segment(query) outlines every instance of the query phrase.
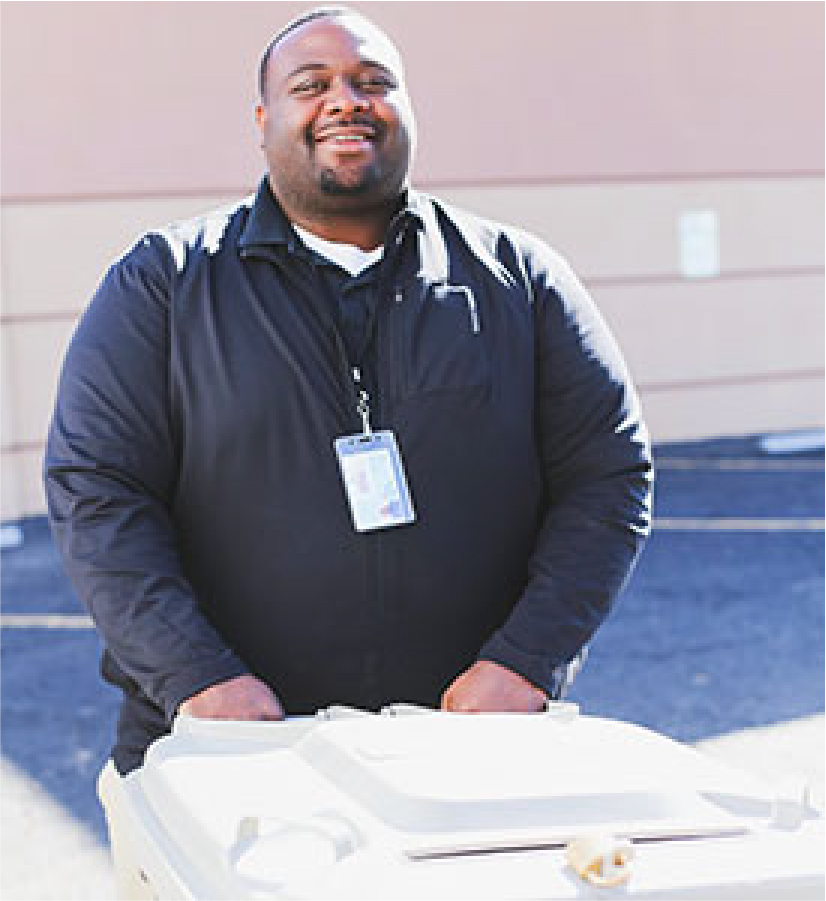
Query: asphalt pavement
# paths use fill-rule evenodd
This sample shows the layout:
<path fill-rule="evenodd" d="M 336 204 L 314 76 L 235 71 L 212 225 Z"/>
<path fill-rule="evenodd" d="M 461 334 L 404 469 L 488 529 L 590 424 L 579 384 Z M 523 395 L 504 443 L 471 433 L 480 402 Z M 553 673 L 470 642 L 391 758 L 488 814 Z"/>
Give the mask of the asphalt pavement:
<path fill-rule="evenodd" d="M 588 662 L 569 695 L 585 713 L 609 716 L 644 725 L 700 747 L 746 769 L 773 777 L 799 771 L 812 783 L 816 805 L 823 807 L 824 697 L 824 461 L 822 448 L 770 454 L 759 435 L 744 438 L 658 446 L 655 528 L 626 591 L 593 642 Z M 0 644 L 0 897 L 4 899 L 112 899 L 113 887 L 103 816 L 95 796 L 95 780 L 111 744 L 119 696 L 98 677 L 100 642 L 62 572 L 44 517 L 4 524 L 2 560 L 2 638 Z"/>

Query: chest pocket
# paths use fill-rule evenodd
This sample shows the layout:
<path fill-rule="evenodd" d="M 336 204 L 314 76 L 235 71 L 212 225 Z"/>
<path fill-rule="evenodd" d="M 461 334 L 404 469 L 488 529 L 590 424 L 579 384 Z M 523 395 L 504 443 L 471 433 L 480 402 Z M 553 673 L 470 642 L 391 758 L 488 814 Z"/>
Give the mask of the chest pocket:
<path fill-rule="evenodd" d="M 490 366 L 480 298 L 469 286 L 438 283 L 422 287 L 418 302 L 414 309 L 402 358 L 406 360 L 407 389 L 410 393 L 459 391 L 489 387 L 490 380 Z"/>

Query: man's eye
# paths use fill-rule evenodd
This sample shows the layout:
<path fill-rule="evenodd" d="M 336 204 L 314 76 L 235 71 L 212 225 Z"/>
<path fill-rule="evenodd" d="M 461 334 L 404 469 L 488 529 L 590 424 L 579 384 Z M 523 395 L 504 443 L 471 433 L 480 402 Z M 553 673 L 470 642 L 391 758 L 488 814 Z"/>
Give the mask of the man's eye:
<path fill-rule="evenodd" d="M 389 78 L 381 76 L 369 76 L 359 80 L 357 84 L 363 90 L 371 92 L 379 92 L 383 93 L 391 90 L 395 87 L 395 83 Z"/>
<path fill-rule="evenodd" d="M 326 87 L 326 83 L 320 79 L 310 79 L 312 80 L 303 81 L 293 86 L 292 93 L 297 94 L 310 94 L 320 92 Z"/>

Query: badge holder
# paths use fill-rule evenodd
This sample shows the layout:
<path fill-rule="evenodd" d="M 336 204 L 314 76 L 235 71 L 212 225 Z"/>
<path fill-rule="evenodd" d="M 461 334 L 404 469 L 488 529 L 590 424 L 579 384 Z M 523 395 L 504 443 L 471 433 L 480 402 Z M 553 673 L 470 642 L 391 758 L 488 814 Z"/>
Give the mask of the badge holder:
<path fill-rule="evenodd" d="M 360 374 L 357 368 L 353 372 L 358 392 L 358 411 L 362 418 L 363 430 L 361 434 L 342 436 L 333 441 L 355 529 L 361 533 L 415 522 L 415 515 L 399 450 L 393 432 L 385 430 L 374 432 L 370 424 L 369 394 L 360 386 Z"/>

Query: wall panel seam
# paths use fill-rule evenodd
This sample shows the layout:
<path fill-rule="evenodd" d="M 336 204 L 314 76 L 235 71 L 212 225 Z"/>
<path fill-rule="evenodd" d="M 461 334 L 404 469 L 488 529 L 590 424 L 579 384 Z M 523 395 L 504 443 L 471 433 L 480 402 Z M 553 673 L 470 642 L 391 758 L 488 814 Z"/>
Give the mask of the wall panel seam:
<path fill-rule="evenodd" d="M 717 276 L 688 278 L 675 273 L 663 273 L 631 275 L 581 277 L 584 284 L 590 287 L 612 287 L 642 285 L 694 285 L 734 281 L 822 276 L 826 270 L 823 265 L 814 265 L 810 266 L 781 267 L 770 269 L 749 269 L 722 271 Z"/>
<path fill-rule="evenodd" d="M 819 265 L 759 270 L 735 270 L 721 273 L 715 277 L 688 278 L 675 274 L 664 273 L 647 275 L 611 276 L 581 276 L 582 283 L 590 288 L 626 287 L 656 285 L 672 286 L 683 285 L 697 286 L 735 281 L 816 277 L 826 274 L 826 267 Z M 81 315 L 85 308 L 85 304 L 73 310 L 54 310 L 30 313 L 4 314 L 0 315 L 0 325 L 17 325 L 41 323 L 73 321 Z"/>
<path fill-rule="evenodd" d="M 22 454 L 35 452 L 44 450 L 46 443 L 44 438 L 39 440 L 35 440 L 20 442 L 13 442 L 0 447 L 0 453 L 5 454 Z"/>
<path fill-rule="evenodd" d="M 670 392 L 688 390 L 699 388 L 710 388 L 732 386 L 746 386 L 776 382 L 780 383 L 784 382 L 823 379 L 826 372 L 823 368 L 816 368 L 790 371 L 781 371 L 765 373 L 755 373 L 732 376 L 723 376 L 706 379 L 689 379 L 647 383 L 642 381 L 637 381 L 637 387 L 640 392 L 645 393 Z"/>
<path fill-rule="evenodd" d="M 621 185 L 625 186 L 696 182 L 780 181 L 822 179 L 826 173 L 823 169 L 802 169 L 798 170 L 752 170 L 693 172 L 631 173 L 513 178 L 493 176 L 465 180 L 461 178 L 413 178 L 414 188 L 427 192 L 456 189 L 528 187 L 548 187 Z M 32 204 L 113 201 L 190 199 L 200 197 L 209 198 L 242 197 L 254 193 L 258 184 L 257 180 L 254 185 L 246 187 L 202 187 L 171 190 L 113 191 L 38 194 L 10 192 L 0 195 L 0 204 Z"/>

